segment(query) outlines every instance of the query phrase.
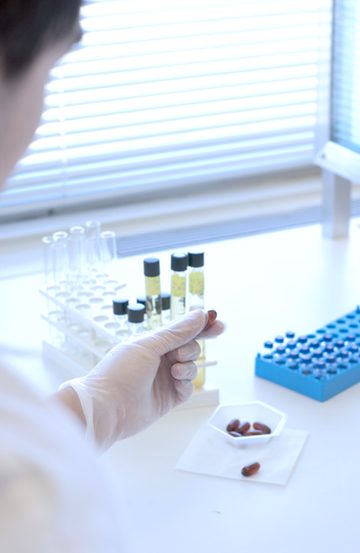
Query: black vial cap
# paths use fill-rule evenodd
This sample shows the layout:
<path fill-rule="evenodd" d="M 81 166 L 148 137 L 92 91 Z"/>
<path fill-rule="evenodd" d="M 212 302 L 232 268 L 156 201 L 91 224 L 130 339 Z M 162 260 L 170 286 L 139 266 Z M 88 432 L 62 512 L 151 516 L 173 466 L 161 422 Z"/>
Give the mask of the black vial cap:
<path fill-rule="evenodd" d="M 132 323 L 140 323 L 144 321 L 145 307 L 141 304 L 135 303 L 133 304 L 129 304 L 128 307 L 127 311 L 128 315 L 128 321 Z"/>
<path fill-rule="evenodd" d="M 171 270 L 179 272 L 186 271 L 188 266 L 188 254 L 186 253 L 173 253 L 171 256 Z"/>
<path fill-rule="evenodd" d="M 204 266 L 204 253 L 202 252 L 189 252 L 188 255 L 188 263 L 190 267 L 198 268 Z"/>
<path fill-rule="evenodd" d="M 144 306 L 146 306 L 146 298 L 143 296 L 139 296 L 136 298 L 136 302 L 143 305 Z"/>
<path fill-rule="evenodd" d="M 148 258 L 144 259 L 144 275 L 148 277 L 155 277 L 160 275 L 160 263 L 158 258 Z"/>
<path fill-rule="evenodd" d="M 167 293 L 163 292 L 165 293 L 161 293 L 161 304 L 162 310 L 166 310 L 170 309 L 171 301 L 171 294 Z"/>
<path fill-rule="evenodd" d="M 128 299 L 124 298 L 114 298 L 113 301 L 113 313 L 116 315 L 122 315 L 127 314 L 128 302 L 129 304 Z"/>

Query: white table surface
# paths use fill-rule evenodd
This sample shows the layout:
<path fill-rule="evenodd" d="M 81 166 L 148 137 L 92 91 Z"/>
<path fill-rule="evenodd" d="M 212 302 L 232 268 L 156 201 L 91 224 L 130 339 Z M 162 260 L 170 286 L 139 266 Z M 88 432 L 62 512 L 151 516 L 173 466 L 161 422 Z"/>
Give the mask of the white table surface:
<path fill-rule="evenodd" d="M 125 552 L 190 553 L 237 553 L 241 551 L 279 553 L 357 553 L 360 549 L 358 518 L 360 491 L 360 384 L 325 402 L 321 403 L 254 376 L 254 358 L 264 340 L 290 329 L 300 333 L 310 332 L 353 309 L 360 301 L 360 231 L 357 221 L 352 221 L 350 239 L 332 241 L 322 238 L 319 225 L 203 245 L 206 257 L 206 286 L 207 308 L 215 308 L 227 325 L 226 334 L 207 344 L 209 355 L 218 359 L 218 366 L 207 368 L 208 381 L 219 387 L 221 403 L 233 403 L 255 399 L 265 401 L 288 414 L 287 427 L 309 431 L 309 437 L 286 487 L 216 478 L 177 471 L 173 468 L 194 434 L 210 415 L 214 408 L 201 408 L 173 412 L 142 433 L 115 445 L 106 455 L 118 476 L 122 497 L 122 533 L 126 544 Z M 40 355 L 43 328 L 39 318 L 40 302 L 37 291 L 41 283 L 41 275 L 0 281 L 0 314 L 1 342 L 6 345 L 8 358 L 48 392 L 67 376 L 42 363 Z M 120 270 L 131 278 L 135 293 L 142 294 L 142 255 L 119 261 Z M 163 279 L 169 264 L 170 252 L 153 252 L 160 257 Z"/>

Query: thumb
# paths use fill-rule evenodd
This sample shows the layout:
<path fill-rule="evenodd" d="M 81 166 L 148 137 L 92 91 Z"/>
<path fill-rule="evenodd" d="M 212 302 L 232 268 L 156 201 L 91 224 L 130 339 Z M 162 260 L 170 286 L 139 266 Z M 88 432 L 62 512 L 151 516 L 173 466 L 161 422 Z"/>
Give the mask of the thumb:
<path fill-rule="evenodd" d="M 178 320 L 175 321 L 165 328 L 157 330 L 139 340 L 144 346 L 150 347 L 157 352 L 158 355 L 162 356 L 168 352 L 178 348 L 192 340 L 203 331 L 206 325 L 208 318 L 207 312 L 201 309 L 197 309 L 188 313 L 188 314 Z"/>

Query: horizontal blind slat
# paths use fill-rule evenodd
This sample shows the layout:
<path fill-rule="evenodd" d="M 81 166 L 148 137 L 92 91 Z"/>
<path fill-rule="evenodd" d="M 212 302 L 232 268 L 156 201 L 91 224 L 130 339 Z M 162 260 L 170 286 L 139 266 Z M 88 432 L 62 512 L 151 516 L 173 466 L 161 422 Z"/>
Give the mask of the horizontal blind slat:
<path fill-rule="evenodd" d="M 67 119 L 66 123 L 62 125 L 63 131 L 68 136 L 74 134 L 74 141 L 81 133 L 93 131 L 111 132 L 111 129 L 119 129 L 120 134 L 127 127 L 139 126 L 151 124 L 175 124 L 181 120 L 187 120 L 191 126 L 194 118 L 199 122 L 198 126 L 203 126 L 202 120 L 215 125 L 218 117 L 222 117 L 224 123 L 230 116 L 233 122 L 246 123 L 251 120 L 265 119 L 283 117 L 287 114 L 312 113 L 316 110 L 316 95 L 313 90 L 307 93 L 301 93 L 303 101 L 299 99 L 300 94 L 279 95 L 273 98 L 263 97 L 257 102 L 250 100 L 242 102 L 237 99 L 233 100 L 221 100 L 217 102 L 192 104 L 171 107 L 167 108 L 149 109 L 145 111 L 140 109 L 129 112 L 120 110 L 117 114 L 104 115 L 80 119 Z M 39 129 L 37 134 L 38 140 L 34 142 L 33 149 L 41 149 L 41 145 L 50 137 L 59 133 L 59 122 L 43 124 Z"/>
<path fill-rule="evenodd" d="M 116 155 L 132 155 L 136 152 L 153 151 L 165 151 L 169 149 L 180 149 L 184 147 L 194 147 L 198 144 L 209 142 L 219 144 L 224 140 L 235 139 L 246 140 L 250 138 L 273 136 L 277 134 L 287 134 L 291 132 L 307 131 L 314 128 L 315 116 L 303 117 L 265 122 L 253 123 L 242 127 L 241 132 L 236 126 L 230 127 L 220 127 L 201 130 L 197 129 L 189 133 L 178 133 L 159 135 L 137 138 L 130 141 L 114 141 L 103 144 L 99 143 L 94 145 L 80 145 L 67 151 L 66 165 L 76 160 L 108 159 Z M 27 161 L 32 159 L 36 163 L 42 163 L 47 161 L 49 155 L 46 151 L 30 155 Z"/>
<path fill-rule="evenodd" d="M 316 78 L 307 78 L 290 80 L 279 83 L 279 82 L 267 83 L 266 92 L 261 93 L 256 85 L 243 85 L 240 92 L 238 87 L 219 87 L 207 90 L 205 97 L 203 90 L 190 90 L 168 94 L 147 96 L 146 100 L 142 97 L 138 97 L 110 100 L 104 102 L 98 101 L 94 107 L 92 103 L 85 103 L 78 105 L 72 105 L 56 108 L 50 107 L 44 111 L 41 124 L 35 136 L 41 136 L 44 125 L 52 124 L 63 119 L 69 122 L 76 119 L 81 126 L 79 119 L 86 119 L 94 117 L 100 117 L 130 112 L 144 111 L 157 109 L 161 110 L 170 107 L 194 105 L 204 105 L 215 102 L 224 102 L 236 100 L 247 104 L 253 101 L 257 104 L 262 103 L 274 106 L 282 101 L 289 104 L 297 97 L 307 99 L 315 94 Z"/>
<path fill-rule="evenodd" d="M 310 126 L 294 132 L 284 133 L 283 131 L 267 133 L 263 133 L 252 138 L 248 137 L 240 142 L 236 136 L 231 140 L 227 135 L 221 142 L 219 139 L 199 141 L 175 149 L 170 145 L 157 148 L 153 145 L 142 144 L 142 150 L 139 143 L 132 149 L 123 150 L 120 155 L 115 151 L 102 160 L 93 160 L 90 152 L 87 156 L 85 148 L 83 158 L 79 157 L 77 163 L 72 166 L 72 171 L 89 174 L 88 172 L 101 174 L 102 172 L 118 170 L 125 166 L 132 165 L 151 165 L 179 159 L 185 159 L 196 157 L 210 157 L 235 152 L 239 153 L 246 152 L 262 151 L 275 148 L 281 148 L 289 144 L 297 144 L 302 145 L 306 143 L 311 144 L 314 139 L 314 132 Z M 34 179 L 40 179 L 42 163 L 36 162 L 36 155 L 28 157 L 28 164 Z M 47 162 L 47 170 L 43 172 L 45 180 L 50 171 L 55 174 L 55 165 Z M 20 171 L 14 175 L 13 180 L 21 183 L 23 178 Z"/>

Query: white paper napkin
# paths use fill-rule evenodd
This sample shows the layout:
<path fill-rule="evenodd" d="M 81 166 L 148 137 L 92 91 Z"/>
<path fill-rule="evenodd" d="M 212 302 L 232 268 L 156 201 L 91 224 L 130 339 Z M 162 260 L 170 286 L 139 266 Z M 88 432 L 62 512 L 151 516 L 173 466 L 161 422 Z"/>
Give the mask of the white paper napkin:
<path fill-rule="evenodd" d="M 252 482 L 257 482 L 281 485 L 286 485 L 307 438 L 308 432 L 285 428 L 279 436 L 273 438 L 265 444 L 249 445 L 239 447 L 228 443 L 222 436 L 205 424 L 196 433 L 176 465 L 176 469 L 189 472 Z M 254 462 L 259 462 L 261 466 L 259 472 L 250 477 L 244 477 L 241 473 L 242 467 Z"/>

